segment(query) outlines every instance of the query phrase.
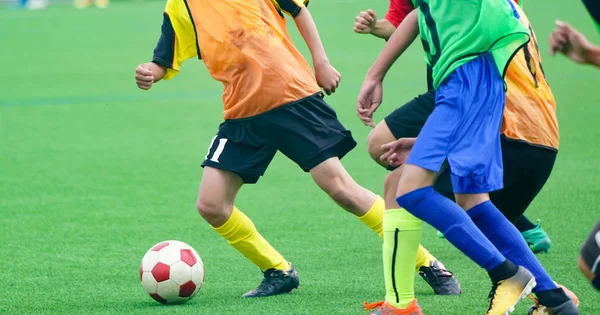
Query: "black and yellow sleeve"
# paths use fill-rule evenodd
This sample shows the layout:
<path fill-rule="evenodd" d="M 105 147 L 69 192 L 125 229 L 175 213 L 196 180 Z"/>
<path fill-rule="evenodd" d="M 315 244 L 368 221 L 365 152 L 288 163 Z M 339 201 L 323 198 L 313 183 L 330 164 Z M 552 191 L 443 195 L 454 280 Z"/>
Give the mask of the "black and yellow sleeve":
<path fill-rule="evenodd" d="M 302 8 L 308 6 L 310 0 L 271 0 L 278 10 L 283 12 L 295 18 L 300 12 Z"/>
<path fill-rule="evenodd" d="M 152 61 L 153 62 L 161 66 L 168 68 L 173 68 L 173 65 L 175 53 L 175 32 L 172 25 L 169 15 L 164 11 L 163 18 L 163 23 L 161 29 L 161 35 L 155 48 L 153 56 Z"/>
<path fill-rule="evenodd" d="M 152 61 L 153 62 L 168 69 L 164 79 L 171 79 L 179 73 L 181 64 L 186 60 L 197 56 L 200 57 L 200 50 L 197 44 L 197 39 L 193 23 L 190 17 L 184 1 L 176 0 L 169 0 L 163 15 L 163 23 L 161 29 L 161 35 L 154 50 Z"/>

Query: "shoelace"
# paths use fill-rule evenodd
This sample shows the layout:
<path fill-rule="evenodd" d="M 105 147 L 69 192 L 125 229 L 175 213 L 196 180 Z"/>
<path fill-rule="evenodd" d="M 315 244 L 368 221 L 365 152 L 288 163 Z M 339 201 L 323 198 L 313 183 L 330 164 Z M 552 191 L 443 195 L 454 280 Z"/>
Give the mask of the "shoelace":
<path fill-rule="evenodd" d="M 365 302 L 363 302 L 363 306 L 365 310 L 372 310 L 382 306 L 385 302 L 383 301 L 380 301 L 371 303 Z"/>

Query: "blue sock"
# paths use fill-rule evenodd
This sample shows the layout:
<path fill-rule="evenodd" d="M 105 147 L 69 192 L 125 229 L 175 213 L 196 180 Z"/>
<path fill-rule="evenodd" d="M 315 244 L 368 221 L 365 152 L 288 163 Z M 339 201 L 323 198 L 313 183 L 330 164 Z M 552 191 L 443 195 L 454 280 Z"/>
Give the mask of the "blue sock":
<path fill-rule="evenodd" d="M 511 261 L 528 269 L 535 277 L 537 284 L 533 291 L 535 292 L 556 289 L 556 285 L 532 252 L 516 227 L 506 219 L 502 213 L 498 210 L 492 202 L 488 200 L 468 210 L 467 213 L 471 218 L 475 224 L 504 256 Z"/>
<path fill-rule="evenodd" d="M 485 236 L 482 232 L 478 230 L 469 217 L 458 205 L 434 191 L 432 187 L 428 186 L 411 192 L 397 198 L 398 204 L 416 217 L 426 222 L 443 233 L 446 239 L 481 267 L 486 269 L 488 272 L 501 264 L 506 260 L 503 256 Z"/>

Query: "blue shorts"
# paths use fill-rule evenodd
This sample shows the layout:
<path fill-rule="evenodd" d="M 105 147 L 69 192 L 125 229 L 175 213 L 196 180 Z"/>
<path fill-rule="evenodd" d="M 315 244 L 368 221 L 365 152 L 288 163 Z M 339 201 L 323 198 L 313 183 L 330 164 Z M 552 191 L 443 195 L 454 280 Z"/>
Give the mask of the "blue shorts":
<path fill-rule="evenodd" d="M 406 162 L 438 173 L 445 160 L 449 162 L 453 191 L 458 194 L 471 194 L 491 192 L 503 188 L 503 173 L 500 131 L 505 103 L 504 82 L 490 53 L 485 53 L 458 68 L 436 90 L 435 109 L 426 121 Z"/>

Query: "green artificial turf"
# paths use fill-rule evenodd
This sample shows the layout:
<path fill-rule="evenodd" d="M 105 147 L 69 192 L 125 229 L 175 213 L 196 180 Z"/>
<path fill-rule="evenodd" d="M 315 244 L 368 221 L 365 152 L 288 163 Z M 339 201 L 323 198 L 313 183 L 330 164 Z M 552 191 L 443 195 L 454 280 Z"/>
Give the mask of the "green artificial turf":
<path fill-rule="evenodd" d="M 78 10 L 66 4 L 52 4 L 44 11 L 0 10 L 0 54 L 3 65 L 0 74 L 0 314 L 362 314 L 361 302 L 381 300 L 384 294 L 380 239 L 351 215 L 343 212 L 294 164 L 279 154 L 258 185 L 243 187 L 236 205 L 251 217 L 263 235 L 297 267 L 302 281 L 301 289 L 287 296 L 248 300 L 239 297 L 261 281 L 260 271 L 227 245 L 198 215 L 194 206 L 204 156 L 222 118 L 221 85 L 210 78 L 201 62 L 189 60 L 176 80 L 158 83 L 151 91 L 137 90 L 133 78 L 135 66 L 150 59 L 159 34 L 164 2 L 115 2 L 107 9 Z M 554 243 L 550 253 L 538 256 L 552 276 L 580 296 L 582 315 L 600 315 L 600 299 L 576 268 L 579 246 L 599 217 L 599 163 L 600 71 L 547 55 L 547 38 L 556 18 L 561 18 L 582 29 L 591 40 L 600 43 L 589 16 L 579 2 L 528 0 L 525 8 L 537 32 L 546 74 L 557 99 L 562 144 L 553 176 L 527 213 L 532 219 L 541 218 Z M 339 92 L 327 99 L 360 143 L 343 163 L 361 185 L 380 193 L 386 172 L 370 161 L 365 147 L 368 130 L 355 116 L 356 97 L 363 77 L 385 42 L 372 37 L 351 32 L 355 14 L 370 7 L 383 17 L 389 2 L 358 0 L 313 1 L 310 7 L 333 65 L 343 74 Z M 140 285 L 138 270 L 143 253 L 154 244 L 167 239 L 178 239 L 192 245 L 204 259 L 207 280 L 199 295 L 183 306 L 162 306 L 150 299 Z M 456 297 L 436 297 L 422 280 L 416 279 L 416 294 L 427 315 L 465 315 L 485 313 L 490 282 L 485 273 L 445 241 L 436 238 L 433 228 L 424 227 L 423 244 L 452 270 L 462 283 L 464 295 Z M 399 60 L 385 81 L 384 103 L 376 114 L 376 120 L 425 90 L 424 68 L 421 46 L 416 44 Z M 289 30 L 304 54 L 308 53 L 291 20 Z M 526 314 L 530 303 L 524 300 L 513 314 Z"/>

